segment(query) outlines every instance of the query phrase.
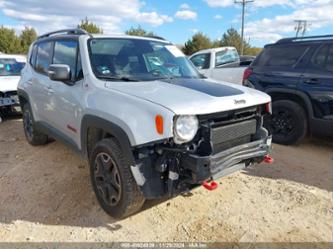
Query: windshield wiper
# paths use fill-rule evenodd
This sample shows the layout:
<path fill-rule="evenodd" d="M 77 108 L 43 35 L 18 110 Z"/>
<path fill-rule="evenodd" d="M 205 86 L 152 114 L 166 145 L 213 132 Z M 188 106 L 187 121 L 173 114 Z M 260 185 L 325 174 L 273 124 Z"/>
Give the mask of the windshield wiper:
<path fill-rule="evenodd" d="M 137 82 L 140 80 L 133 78 L 132 78 L 125 76 L 119 76 L 121 77 L 113 76 L 108 76 L 100 75 L 98 76 L 97 77 L 97 78 L 102 79 L 117 81 L 135 82 Z"/>

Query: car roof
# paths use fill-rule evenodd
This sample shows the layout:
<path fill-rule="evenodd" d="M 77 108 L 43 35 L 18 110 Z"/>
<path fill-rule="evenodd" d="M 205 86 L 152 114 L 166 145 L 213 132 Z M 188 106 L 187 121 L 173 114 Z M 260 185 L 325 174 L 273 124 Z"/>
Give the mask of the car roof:
<path fill-rule="evenodd" d="M 26 57 L 25 55 L 11 54 L 0 54 L 0 59 L 14 59 L 20 62 L 26 62 Z"/>
<path fill-rule="evenodd" d="M 99 34 L 91 34 L 91 37 L 94 38 L 115 38 L 132 39 L 149 40 L 161 42 L 165 43 L 169 43 L 171 42 L 163 39 L 163 38 L 155 36 L 137 36 L 122 34 L 109 35 Z"/>
<path fill-rule="evenodd" d="M 229 49 L 227 50 L 236 49 L 235 47 L 227 46 L 223 47 L 213 48 L 201 50 L 197 52 L 190 56 L 192 57 L 192 56 L 204 53 L 217 52 L 223 51 Z"/>
<path fill-rule="evenodd" d="M 163 42 L 164 43 L 169 44 L 172 42 L 167 41 L 163 38 L 158 36 L 135 36 L 123 34 L 108 35 L 100 34 L 91 34 L 82 29 L 78 28 L 74 28 L 76 29 L 67 29 L 59 30 L 47 33 L 42 35 L 38 37 L 36 42 L 34 43 L 38 43 L 42 41 L 49 41 L 63 39 L 77 39 L 82 36 L 92 38 L 100 39 L 113 38 L 134 39 L 146 40 Z"/>
<path fill-rule="evenodd" d="M 268 46 L 285 45 L 293 45 L 310 44 L 314 44 L 318 43 L 322 44 L 325 43 L 329 43 L 333 42 L 333 35 L 324 35 L 320 36 L 316 36 L 298 37 L 284 38 L 279 40 L 275 43 L 271 44 L 268 44 L 264 47 Z"/>

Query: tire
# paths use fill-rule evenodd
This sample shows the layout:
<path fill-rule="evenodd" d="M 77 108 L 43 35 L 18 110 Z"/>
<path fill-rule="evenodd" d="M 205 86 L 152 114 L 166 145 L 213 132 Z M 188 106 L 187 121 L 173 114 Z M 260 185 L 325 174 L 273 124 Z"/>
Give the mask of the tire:
<path fill-rule="evenodd" d="M 46 144 L 48 140 L 48 136 L 44 134 L 37 130 L 36 126 L 31 110 L 30 106 L 28 103 L 24 105 L 23 110 L 23 126 L 25 135 L 28 142 L 30 144 L 34 146 L 37 146 Z"/>
<path fill-rule="evenodd" d="M 115 218 L 120 219 L 127 217 L 135 213 L 141 209 L 145 200 L 131 172 L 130 165 L 130 161 L 125 156 L 116 139 L 110 138 L 102 140 L 96 144 L 90 157 L 90 172 L 92 185 L 98 201 L 107 214 Z"/>
<path fill-rule="evenodd" d="M 303 107 L 297 103 L 293 101 L 287 100 L 277 100 L 279 101 L 274 101 L 272 106 L 273 110 L 271 117 L 266 118 L 264 124 L 266 128 L 270 131 L 273 136 L 273 142 L 280 144 L 289 145 L 298 143 L 306 136 L 308 128 L 307 116 L 305 111 Z"/>

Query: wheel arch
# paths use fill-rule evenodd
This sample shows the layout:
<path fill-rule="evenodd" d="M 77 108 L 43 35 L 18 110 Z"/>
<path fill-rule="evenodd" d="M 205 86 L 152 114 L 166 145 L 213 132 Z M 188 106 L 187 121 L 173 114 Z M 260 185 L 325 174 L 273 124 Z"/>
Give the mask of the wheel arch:
<path fill-rule="evenodd" d="M 303 107 L 308 117 L 309 118 L 313 118 L 314 114 L 313 112 L 313 108 L 309 97 L 303 92 L 297 90 L 293 90 L 276 88 L 270 88 L 265 90 L 265 92 L 271 96 L 272 100 L 272 102 L 279 100 L 289 100 L 293 101 L 297 103 Z"/>
<path fill-rule="evenodd" d="M 20 105 L 22 110 L 23 110 L 23 108 L 26 103 L 30 103 L 30 99 L 28 95 L 24 90 L 19 89 L 18 88 L 17 93 L 19 100 Z"/>
<path fill-rule="evenodd" d="M 125 156 L 129 158 L 134 164 L 134 159 L 129 138 L 125 131 L 121 127 L 116 124 L 112 122 L 96 116 L 90 115 L 86 115 L 82 118 L 81 127 L 81 150 L 83 155 L 89 158 L 90 154 L 92 151 L 93 147 L 96 143 L 102 139 L 106 138 L 111 137 L 115 138 L 118 142 Z"/>

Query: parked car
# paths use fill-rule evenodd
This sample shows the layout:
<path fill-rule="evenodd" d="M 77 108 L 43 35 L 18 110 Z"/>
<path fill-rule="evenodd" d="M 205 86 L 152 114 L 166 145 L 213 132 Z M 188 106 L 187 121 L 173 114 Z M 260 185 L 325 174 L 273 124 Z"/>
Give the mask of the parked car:
<path fill-rule="evenodd" d="M 89 160 L 92 185 L 98 200 L 105 211 L 114 217 L 121 218 L 132 214 L 140 209 L 145 199 L 152 199 L 175 196 L 202 184 L 208 189 L 213 190 L 217 185 L 213 180 L 263 160 L 270 162 L 271 137 L 262 124 L 263 116 L 269 115 L 271 98 L 266 94 L 259 91 L 238 85 L 218 83 L 202 77 L 179 49 L 171 43 L 161 39 L 130 36 L 113 36 L 91 35 L 80 29 L 73 29 L 45 34 L 32 44 L 28 57 L 29 63 L 22 72 L 22 76 L 18 88 L 19 99 L 23 110 L 23 127 L 28 142 L 32 145 L 44 145 L 50 136 L 65 142 Z"/>
<path fill-rule="evenodd" d="M 202 50 L 190 56 L 189 58 L 192 62 L 203 75 L 209 78 L 214 79 L 219 81 L 223 81 L 238 84 L 242 84 L 243 74 L 248 65 L 253 61 L 254 57 L 252 56 L 239 56 L 239 55 L 235 47 L 221 47 L 217 48 Z"/>
<path fill-rule="evenodd" d="M 17 94 L 17 87 L 20 77 L 20 73 L 26 62 L 26 57 L 19 55 L 12 55 L 0 53 L 0 122 L 2 121 L 3 117 L 12 114 L 16 114 L 20 112 L 19 104 Z"/>
<path fill-rule="evenodd" d="M 267 45 L 262 52 L 254 61 L 244 74 L 244 85 L 249 86 L 268 93 L 273 98 L 273 115 L 265 121 L 266 126 L 273 134 L 273 140 L 278 143 L 285 144 L 293 144 L 298 142 L 309 133 L 318 134 L 328 136 L 333 136 L 333 36 L 313 36 L 315 37 L 293 38 L 282 39 L 274 44 Z"/>

